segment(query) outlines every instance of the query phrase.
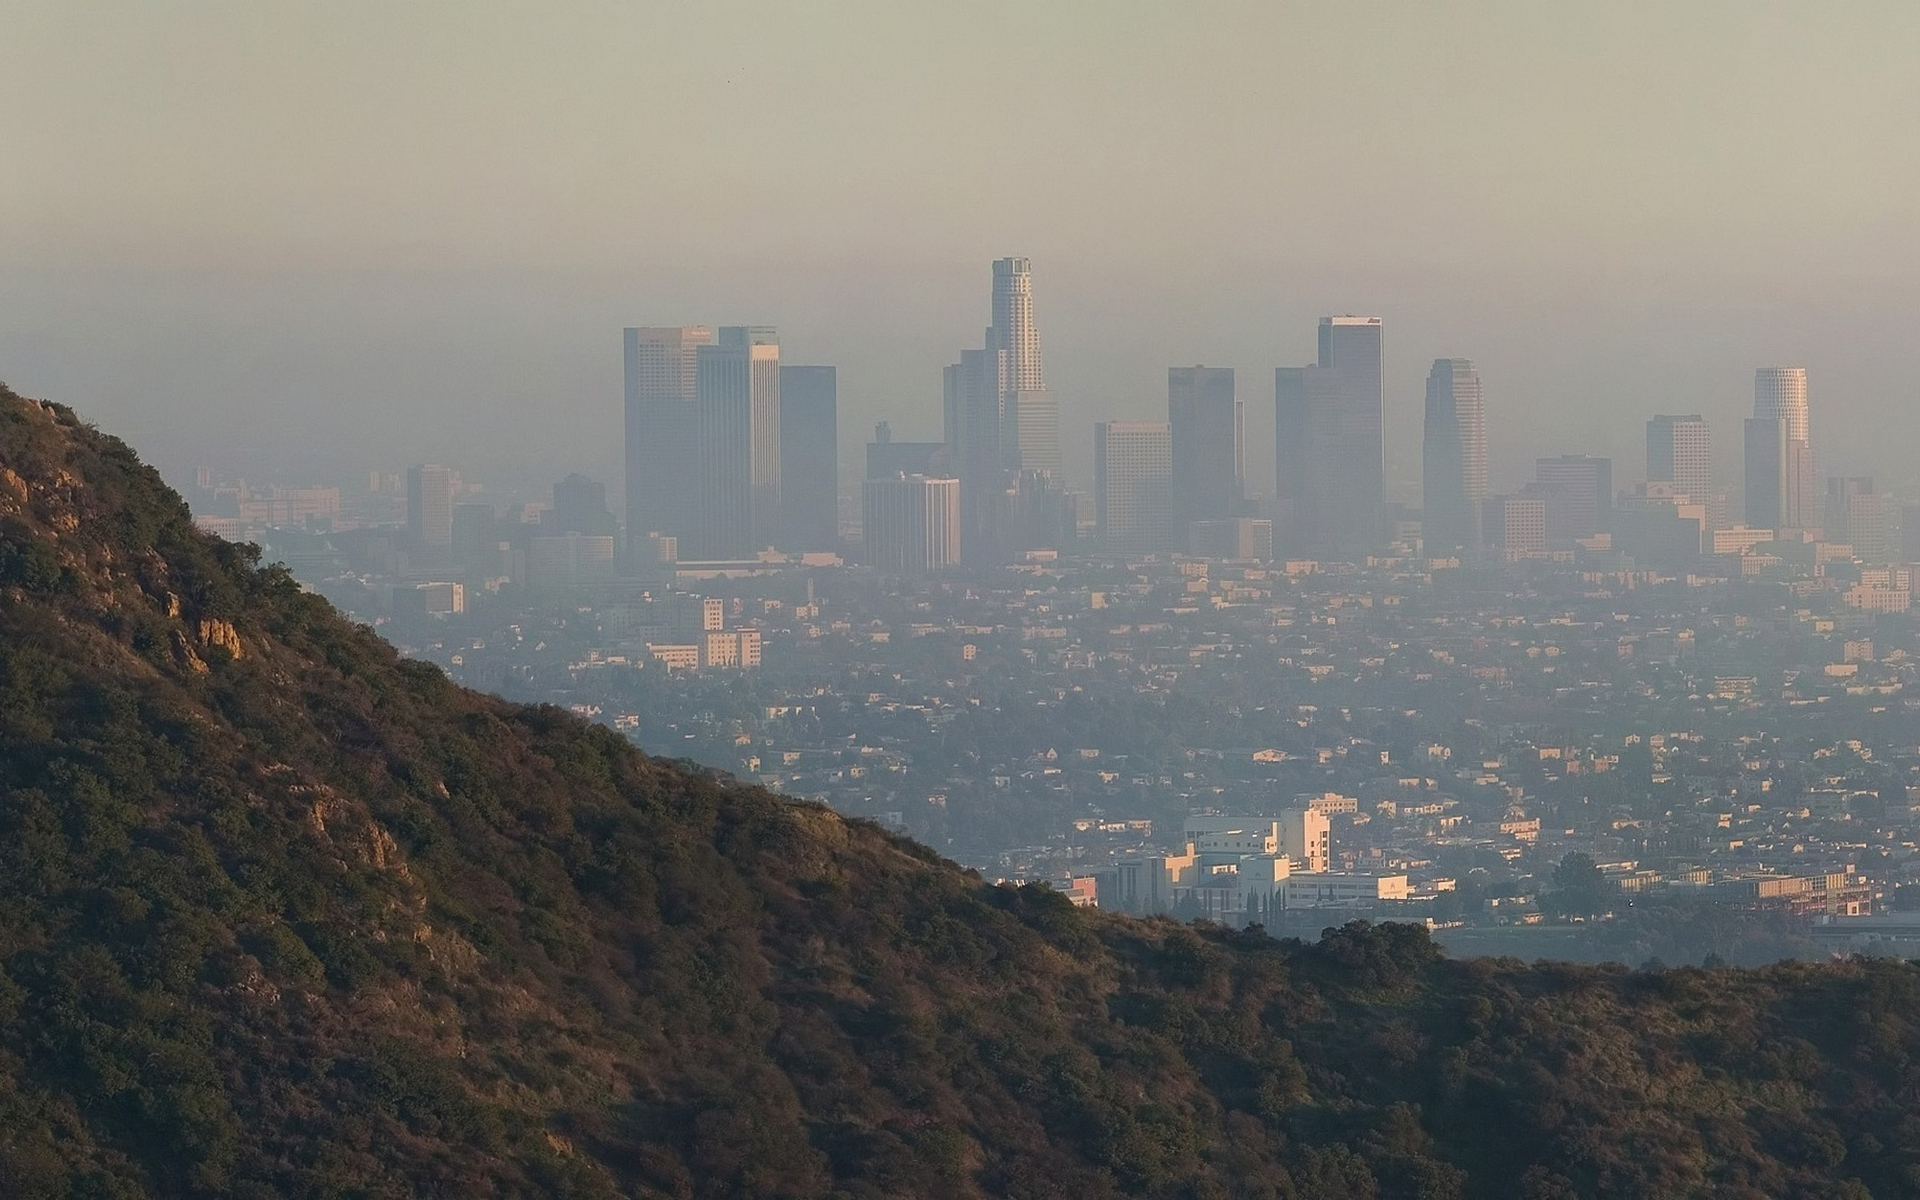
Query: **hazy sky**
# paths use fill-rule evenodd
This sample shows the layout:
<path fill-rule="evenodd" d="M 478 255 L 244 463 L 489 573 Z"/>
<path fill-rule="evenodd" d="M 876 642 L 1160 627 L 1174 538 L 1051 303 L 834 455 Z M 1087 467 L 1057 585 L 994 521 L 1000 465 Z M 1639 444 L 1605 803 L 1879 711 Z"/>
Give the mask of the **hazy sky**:
<path fill-rule="evenodd" d="M 620 326 L 644 323 L 777 323 L 787 360 L 838 364 L 849 448 L 883 415 L 905 436 L 936 431 L 941 367 L 981 337 L 992 257 L 1029 255 L 1049 382 L 1061 398 L 1070 462 L 1086 469 L 1093 419 L 1164 415 L 1166 366 L 1202 362 L 1239 368 L 1255 480 L 1271 481 L 1272 367 L 1309 360 L 1320 313 L 1369 311 L 1387 320 L 1389 476 L 1415 476 L 1423 376 L 1436 355 L 1473 357 L 1486 381 L 1496 484 L 1522 480 L 1539 453 L 1614 453 L 1621 480 L 1642 472 L 1641 422 L 1654 411 L 1704 411 L 1729 466 L 1757 364 L 1809 366 L 1820 465 L 1920 482 L 1905 453 L 1920 434 L 1920 225 L 1920 4 L 1333 4 L 915 3 L 750 4 L 0 3 L 0 380 L 77 406 L 175 472 L 196 461 L 311 477 L 432 458 L 486 478 L 584 467 L 618 486 Z"/>

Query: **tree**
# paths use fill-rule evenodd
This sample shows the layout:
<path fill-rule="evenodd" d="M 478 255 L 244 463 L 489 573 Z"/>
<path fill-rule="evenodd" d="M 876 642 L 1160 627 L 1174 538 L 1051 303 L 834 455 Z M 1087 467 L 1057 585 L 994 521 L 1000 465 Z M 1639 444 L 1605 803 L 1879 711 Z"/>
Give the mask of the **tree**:
<path fill-rule="evenodd" d="M 1567 854 L 1555 868 L 1552 874 L 1553 890 L 1540 897 L 1543 907 L 1567 915 L 1589 915 L 1604 911 L 1611 906 L 1614 889 L 1591 856 L 1583 852 L 1573 851 Z"/>
<path fill-rule="evenodd" d="M 1556 889 L 1596 891 L 1605 886 L 1605 877 L 1593 858 L 1584 852 L 1573 851 L 1568 853 L 1554 869 L 1552 878 Z"/>

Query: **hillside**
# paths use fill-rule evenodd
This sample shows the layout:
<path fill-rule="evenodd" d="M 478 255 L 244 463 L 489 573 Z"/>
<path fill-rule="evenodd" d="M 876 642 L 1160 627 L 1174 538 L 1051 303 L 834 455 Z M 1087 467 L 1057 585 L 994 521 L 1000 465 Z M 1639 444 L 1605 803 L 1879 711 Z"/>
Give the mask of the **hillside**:
<path fill-rule="evenodd" d="M 234 547 L 195 532 L 184 504 L 129 449 L 59 409 L 0 390 L 0 1194 L 23 1197 L 242 1196 L 1450 1197 L 1920 1195 L 1920 969 L 1888 962 L 1659 973 L 1439 958 L 1422 929 L 1345 927 L 1314 945 L 1076 910 L 1046 890 L 994 887 L 879 829 L 644 757 L 607 729 L 456 688 Z"/>

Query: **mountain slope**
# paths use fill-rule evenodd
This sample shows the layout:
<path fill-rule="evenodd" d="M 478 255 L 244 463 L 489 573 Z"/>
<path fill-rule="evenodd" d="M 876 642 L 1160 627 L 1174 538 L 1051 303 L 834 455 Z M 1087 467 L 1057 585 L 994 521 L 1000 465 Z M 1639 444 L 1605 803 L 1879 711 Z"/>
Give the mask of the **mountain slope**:
<path fill-rule="evenodd" d="M 195 532 L 184 505 L 123 445 L 49 406 L 0 390 L 0 1192 L 10 1196 L 1258 1196 L 1920 1195 L 1920 1123 L 1906 1108 L 1920 1082 L 1920 971 L 1898 963 L 1650 973 L 1440 959 L 1416 927 L 1342 928 L 1315 946 L 1076 910 L 1046 890 L 994 887 L 872 826 L 645 758 L 605 728 L 458 689 L 234 547 Z"/>

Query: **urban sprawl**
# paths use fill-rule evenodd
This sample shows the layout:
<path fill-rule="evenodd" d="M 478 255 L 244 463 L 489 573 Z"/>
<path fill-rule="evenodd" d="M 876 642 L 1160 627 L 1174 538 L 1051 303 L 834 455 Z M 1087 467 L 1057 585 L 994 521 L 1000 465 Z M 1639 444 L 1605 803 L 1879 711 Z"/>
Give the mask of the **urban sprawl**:
<path fill-rule="evenodd" d="M 852 481 L 841 472 L 834 367 L 788 364 L 772 327 L 638 327 L 625 330 L 625 508 L 610 507 L 603 483 L 571 475 L 542 503 L 507 504 L 445 465 L 370 473 L 363 487 L 259 486 L 201 471 L 191 492 L 201 524 L 286 563 L 303 582 L 463 682 L 576 710 L 621 730 L 651 753 L 685 759 L 903 831 L 993 879 L 1048 882 L 1082 904 L 1308 934 L 1352 917 L 1424 921 L 1459 951 L 1594 957 L 1760 958 L 1851 951 L 1910 953 L 1920 941 L 1920 699 L 1912 605 L 1920 519 L 1870 478 L 1816 476 L 1805 370 L 1772 366 L 1755 372 L 1753 413 L 1734 434 L 1744 467 L 1736 501 L 1713 473 L 1712 431 L 1698 414 L 1648 414 L 1644 483 L 1616 491 L 1611 460 L 1582 454 L 1539 459 L 1529 486 L 1490 493 L 1483 386 L 1471 360 L 1438 359 L 1427 380 L 1419 505 L 1388 503 L 1383 465 L 1382 320 L 1351 315 L 1323 319 L 1315 363 L 1274 372 L 1275 494 L 1249 493 L 1242 400 L 1231 368 L 1169 369 L 1166 420 L 1096 423 L 1092 491 L 1068 486 L 1057 407 L 1042 370 L 1027 259 L 993 263 L 990 329 L 944 373 L 942 440 L 897 441 L 882 421 Z"/>

